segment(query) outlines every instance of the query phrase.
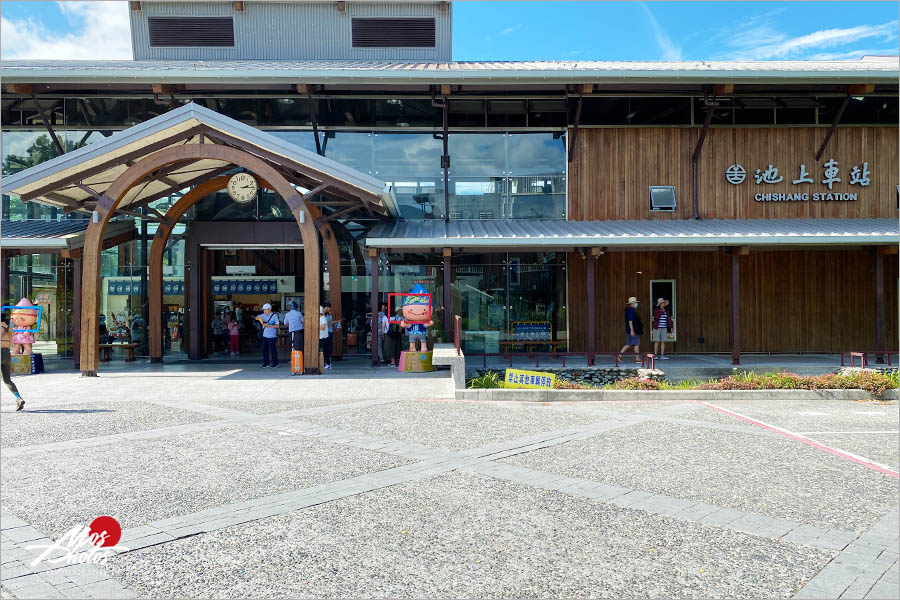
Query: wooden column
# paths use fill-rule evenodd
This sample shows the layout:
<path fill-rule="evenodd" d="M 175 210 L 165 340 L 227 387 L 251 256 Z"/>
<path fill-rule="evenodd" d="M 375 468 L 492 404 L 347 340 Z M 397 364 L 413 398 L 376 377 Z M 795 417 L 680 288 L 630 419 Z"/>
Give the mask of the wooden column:
<path fill-rule="evenodd" d="M 371 299 L 371 319 L 372 323 L 371 328 L 372 332 L 371 341 L 372 346 L 371 349 L 372 365 L 377 366 L 379 361 L 378 352 L 379 330 L 378 315 L 378 286 L 379 250 L 370 247 L 369 252 L 370 263 Z"/>
<path fill-rule="evenodd" d="M 141 302 L 140 313 L 143 319 L 144 325 L 144 335 L 140 347 L 136 349 L 143 355 L 148 355 L 148 341 L 147 332 L 149 320 L 148 291 L 148 267 L 149 249 L 148 220 L 145 218 L 141 220 L 140 235 L 140 242 L 141 246 L 140 255 L 140 264 Z"/>
<path fill-rule="evenodd" d="M 876 248 L 874 264 L 875 272 L 875 330 L 874 349 L 880 351 L 884 351 L 885 347 L 884 330 L 885 332 L 885 303 L 884 280 L 884 252 L 881 247 Z M 880 363 L 883 362 L 883 356 L 878 356 L 876 360 Z"/>
<path fill-rule="evenodd" d="M 198 244 L 190 243 L 190 270 L 188 275 L 189 281 L 189 290 L 186 290 L 186 314 L 190 316 L 188 325 L 189 333 L 188 354 L 189 360 L 201 360 L 204 356 L 204 337 L 202 333 L 202 302 L 203 276 L 205 272 L 204 253 Z"/>
<path fill-rule="evenodd" d="M 600 252 L 600 248 L 591 248 L 590 254 L 586 257 L 586 277 L 587 299 L 587 344 L 586 351 L 591 355 L 588 360 L 589 365 L 593 363 L 593 355 L 596 351 L 596 341 L 597 337 L 596 326 L 596 288 L 595 274 L 597 267 L 597 263 Z"/>
<path fill-rule="evenodd" d="M 82 316 L 81 311 L 82 303 L 81 299 L 82 291 L 82 258 L 79 256 L 73 259 L 73 330 L 73 362 L 76 369 L 80 367 L 81 346 L 81 330 Z"/>
<path fill-rule="evenodd" d="M 334 323 L 340 324 L 342 319 L 342 287 L 340 255 L 336 238 L 332 229 L 328 223 L 324 223 L 319 226 L 319 232 L 323 239 L 327 269 L 329 276 L 329 301 L 331 305 Z M 343 331 L 341 326 L 334 329 L 332 359 L 342 360 L 342 349 Z M 311 207 L 311 214 L 316 207 Z"/>
<path fill-rule="evenodd" d="M 740 255 L 749 253 L 747 248 L 735 248 L 731 254 L 731 268 L 732 314 L 731 323 L 732 345 L 732 365 L 740 365 L 741 336 L 740 315 Z"/>
<path fill-rule="evenodd" d="M 452 339 L 452 304 L 451 281 L 451 248 L 443 248 L 443 255 L 443 327 L 445 338 L 445 342 Z"/>

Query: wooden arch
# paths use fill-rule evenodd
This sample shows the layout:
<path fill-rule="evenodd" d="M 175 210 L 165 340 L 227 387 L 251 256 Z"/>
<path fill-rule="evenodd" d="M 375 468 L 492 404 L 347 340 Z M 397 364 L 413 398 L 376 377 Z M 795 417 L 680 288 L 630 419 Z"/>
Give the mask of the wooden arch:
<path fill-rule="evenodd" d="M 166 148 L 149 155 L 132 165 L 117 178 L 97 202 L 92 220 L 87 229 L 83 253 L 82 295 L 82 328 L 87 334 L 81 337 L 81 376 L 97 376 L 99 336 L 98 318 L 100 307 L 100 270 L 102 243 L 106 227 L 111 215 L 127 191 L 154 171 L 173 163 L 205 159 L 221 161 L 245 168 L 265 180 L 282 198 L 289 207 L 299 226 L 304 247 L 305 276 L 304 281 L 304 308 L 307 315 L 317 315 L 321 288 L 320 255 L 315 222 L 303 198 L 276 169 L 261 159 L 241 150 L 221 145 L 195 144 Z M 307 373 L 320 373 L 317 327 L 306 327 L 304 345 L 305 369 Z"/>
<path fill-rule="evenodd" d="M 163 280 L 162 259 L 169 239 L 178 219 L 193 205 L 208 195 L 225 188 L 231 176 L 223 175 L 202 183 L 193 188 L 178 200 L 167 212 L 165 216 L 166 222 L 160 224 L 154 236 L 149 259 L 149 349 L 151 362 L 161 362 L 163 354 L 162 310 Z M 319 222 L 318 229 L 324 242 L 330 278 L 330 300 L 335 321 L 340 321 L 342 315 L 340 257 L 336 240 L 330 224 L 326 222 Z M 311 218 L 316 221 L 322 216 L 316 205 L 307 205 Z M 341 356 L 340 333 L 335 335 L 335 356 Z M 275 189 L 266 180 L 262 179 L 258 181 L 260 188 Z M 318 323 L 318 312 L 313 317 L 313 323 Z"/>

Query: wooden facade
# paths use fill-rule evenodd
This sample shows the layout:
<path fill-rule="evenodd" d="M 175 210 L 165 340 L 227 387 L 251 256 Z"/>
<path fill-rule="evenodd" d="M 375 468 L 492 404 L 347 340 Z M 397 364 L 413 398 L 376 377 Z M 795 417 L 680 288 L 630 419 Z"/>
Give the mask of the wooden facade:
<path fill-rule="evenodd" d="M 716 127 L 709 130 L 698 165 L 698 203 L 700 217 L 706 219 L 897 218 L 898 148 L 898 129 L 886 127 L 840 127 L 832 138 L 820 161 L 814 158 L 827 130 L 821 127 L 786 128 Z M 586 128 L 579 131 L 569 166 L 568 187 L 570 220 L 606 220 L 689 219 L 693 217 L 691 160 L 700 132 L 699 128 Z M 649 185 L 676 185 L 677 207 L 674 212 L 653 212 L 649 210 Z M 810 194 L 810 201 L 757 202 L 754 198 L 757 193 Z M 865 187 L 850 184 L 850 171 L 855 164 L 862 168 L 867 161 L 871 184 Z M 837 161 L 841 182 L 833 184 L 831 189 L 821 182 L 824 178 L 824 164 L 832 158 Z M 778 168 L 779 184 L 755 183 L 755 169 L 766 170 L 770 164 Z M 857 201 L 812 201 L 812 193 L 858 193 Z M 724 174 L 731 164 L 739 164 L 746 170 L 746 179 L 737 186 L 728 182 Z M 792 184 L 799 177 L 802 163 L 815 183 Z"/>
<path fill-rule="evenodd" d="M 821 250 L 752 252 L 740 258 L 740 303 L 742 352 L 834 352 L 875 349 L 875 250 Z M 649 281 L 657 279 L 675 279 L 677 340 L 675 352 L 731 352 L 731 254 L 715 251 L 660 251 L 610 252 L 599 257 L 595 282 L 596 316 L 595 335 L 597 352 L 617 351 L 624 343 L 624 311 L 626 299 L 634 294 L 640 301 L 639 313 L 646 326 L 642 350 L 651 350 L 649 333 L 652 308 Z M 570 344 L 573 351 L 586 351 L 587 343 L 586 260 L 578 253 L 569 253 L 568 279 Z M 885 340 L 887 349 L 898 349 L 898 261 L 896 255 L 884 257 Z"/>

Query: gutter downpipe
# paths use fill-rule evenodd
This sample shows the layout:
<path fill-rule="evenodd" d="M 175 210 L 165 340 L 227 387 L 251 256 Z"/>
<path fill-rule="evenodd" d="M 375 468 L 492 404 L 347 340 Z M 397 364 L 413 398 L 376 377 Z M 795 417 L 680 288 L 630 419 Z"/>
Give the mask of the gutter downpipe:
<path fill-rule="evenodd" d="M 432 99 L 431 104 L 433 107 L 442 109 L 442 134 L 440 134 L 443 144 L 443 154 L 441 158 L 441 165 L 444 175 L 444 222 L 449 224 L 449 175 L 450 157 L 448 151 L 448 109 L 449 103 L 446 95 L 442 95 L 442 102 L 436 102 L 436 89 L 432 89 Z M 438 134 L 433 134 L 436 139 Z"/>

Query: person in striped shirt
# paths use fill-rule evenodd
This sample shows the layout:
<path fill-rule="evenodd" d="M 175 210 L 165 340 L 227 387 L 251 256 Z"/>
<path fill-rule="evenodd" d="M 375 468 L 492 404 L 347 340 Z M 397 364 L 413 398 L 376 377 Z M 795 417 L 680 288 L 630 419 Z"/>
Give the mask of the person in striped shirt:
<path fill-rule="evenodd" d="M 668 339 L 668 335 L 672 332 L 674 323 L 668 307 L 669 302 L 663 298 L 657 299 L 657 305 L 654 310 L 651 338 L 654 344 L 654 353 L 659 359 L 668 360 L 668 358 L 665 354 L 665 344 Z"/>

